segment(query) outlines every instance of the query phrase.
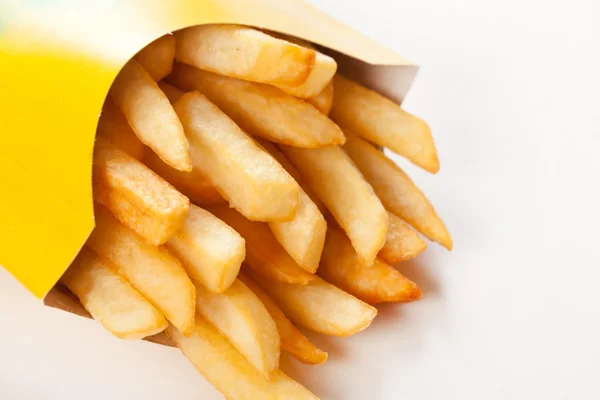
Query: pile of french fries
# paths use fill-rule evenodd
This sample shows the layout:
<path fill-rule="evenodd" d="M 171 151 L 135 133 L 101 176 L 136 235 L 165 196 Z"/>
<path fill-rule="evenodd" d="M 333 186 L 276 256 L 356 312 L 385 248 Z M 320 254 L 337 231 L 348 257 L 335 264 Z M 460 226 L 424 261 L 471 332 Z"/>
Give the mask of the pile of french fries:
<path fill-rule="evenodd" d="M 420 288 L 391 265 L 419 256 L 427 246 L 417 232 L 451 250 L 452 239 L 435 210 L 413 181 L 376 146 L 384 146 L 432 173 L 440 168 L 428 124 L 402 110 L 397 104 L 337 73 L 336 61 L 303 41 L 243 26 L 203 24 L 156 39 L 127 63 L 115 80 L 104 105 L 98 126 L 93 168 L 96 228 L 61 281 L 101 325 L 120 339 L 141 339 L 164 331 L 201 374 L 228 399 L 315 399 L 313 394 L 278 369 L 281 350 L 308 364 L 325 363 L 328 355 L 308 340 L 296 326 L 328 335 L 344 337 L 366 329 L 378 313 L 373 303 L 417 301 L 422 295 Z"/>

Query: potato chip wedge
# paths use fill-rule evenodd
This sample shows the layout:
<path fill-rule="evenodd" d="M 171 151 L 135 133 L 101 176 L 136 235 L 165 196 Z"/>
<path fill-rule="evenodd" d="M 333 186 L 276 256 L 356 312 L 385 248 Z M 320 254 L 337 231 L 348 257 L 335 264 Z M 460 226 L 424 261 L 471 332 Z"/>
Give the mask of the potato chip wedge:
<path fill-rule="evenodd" d="M 251 277 L 256 280 L 278 305 L 288 318 L 299 325 L 317 332 L 329 335 L 343 337 L 351 335 L 361 331 L 368 327 L 377 314 L 377 310 L 373 307 L 318 277 L 306 285 L 294 285 L 264 278 L 251 272 Z"/>
<path fill-rule="evenodd" d="M 118 338 L 134 340 L 157 334 L 165 329 L 169 325 L 161 313 L 153 306 L 107 263 L 85 246 L 62 277 L 61 281 L 79 300 L 85 309 L 108 331 Z"/>
<path fill-rule="evenodd" d="M 293 219 L 298 205 L 298 193 L 300 188 L 294 180 L 269 154 L 264 151 L 218 108 L 198 92 L 186 93 L 176 104 L 175 108 L 184 126 L 190 141 L 193 166 L 200 170 L 229 202 L 235 208 L 250 220 L 271 221 L 283 221 Z"/>
<path fill-rule="evenodd" d="M 316 194 L 320 197 L 336 220 L 349 236 L 363 263 L 369 265 L 373 263 L 377 254 L 384 245 L 389 223 L 387 213 L 371 187 L 363 177 L 350 158 L 341 147 L 337 146 L 326 147 L 317 149 L 303 149 L 286 146 L 279 146 L 284 153 L 300 171 Z"/>
<path fill-rule="evenodd" d="M 255 82 L 296 86 L 304 83 L 315 66 L 316 51 L 281 40 L 249 27 L 221 24 L 219 25 L 203 25 L 191 27 L 177 32 L 176 59 L 184 63 L 219 74 Z"/>
<path fill-rule="evenodd" d="M 349 134 L 349 139 L 344 148 L 349 155 L 371 185 L 387 209 L 407 222 L 426 237 L 442 245 L 448 249 L 452 250 L 452 239 L 444 224 L 421 190 L 416 186 L 406 173 L 383 153 L 364 140 Z"/>
<path fill-rule="evenodd" d="M 303 269 L 298 265 L 278 242 L 266 223 L 251 221 L 246 218 L 235 210 L 223 205 L 208 207 L 210 212 L 236 230 L 246 240 L 246 258 L 244 262 L 250 268 L 258 273 L 270 278 L 293 284 L 303 285 L 313 280 L 315 276 Z"/>
<path fill-rule="evenodd" d="M 195 325 L 189 337 L 184 336 L 172 324 L 165 330 L 184 355 L 205 378 L 211 384 L 229 400 L 255 400 L 274 399 L 297 400 L 317 400 L 319 399 L 298 383 L 290 378 L 278 369 L 274 371 L 270 379 L 267 379 L 240 354 L 217 329 L 201 317 L 197 315 Z"/>
<path fill-rule="evenodd" d="M 343 231 L 337 227 L 331 226 L 328 231 L 326 243 L 319 271 L 319 275 L 328 282 L 370 304 L 375 304 L 385 302 L 406 302 L 420 299 L 422 294 L 417 285 L 405 277 L 396 269 L 378 259 L 370 266 L 366 266 L 361 263 L 349 240 Z"/>
<path fill-rule="evenodd" d="M 279 89 L 272 86 L 249 82 L 218 75 L 176 62 L 173 73 L 169 76 L 168 81 L 181 89 L 189 91 L 198 90 L 212 101 L 242 128 L 251 135 L 262 137 L 271 141 L 298 147 L 311 148 L 326 146 L 343 143 L 345 139 L 341 129 L 332 121 L 308 103 L 285 93 Z"/>
<path fill-rule="evenodd" d="M 134 231 L 151 244 L 158 245 L 165 243 L 168 239 L 182 224 L 189 207 L 189 200 L 159 176 L 153 172 L 143 164 L 126 153 L 103 140 L 97 140 L 95 148 L 93 171 L 93 186 L 95 199 L 106 207 L 126 226 Z"/>
<path fill-rule="evenodd" d="M 388 212 L 389 220 L 389 226 L 385 244 L 378 254 L 378 258 L 387 263 L 393 265 L 399 262 L 412 259 L 420 254 L 425 250 L 427 245 L 425 241 L 421 239 L 417 233 L 405 222 L 394 214 Z"/>
<path fill-rule="evenodd" d="M 311 342 L 296 328 L 270 296 L 251 278 L 242 272 L 238 275 L 238 279 L 244 283 L 261 301 L 275 322 L 278 330 L 281 341 L 281 349 L 290 354 L 303 363 L 312 365 L 317 364 L 321 364 L 327 361 L 328 355 L 329 354 L 319 349 Z"/>
<path fill-rule="evenodd" d="M 325 239 L 325 235 L 327 228 L 327 224 L 324 217 L 308 195 L 304 191 L 300 186 L 298 208 L 293 219 L 289 221 L 279 222 L 269 222 L 269 226 L 277 240 L 290 255 L 301 267 L 309 272 L 314 273 L 318 267 Z M 279 162 L 282 162 L 288 165 L 282 165 L 288 172 L 290 168 L 295 169 L 283 154 L 271 143 L 263 139 L 256 141 Z"/>
<path fill-rule="evenodd" d="M 172 104 L 176 103 L 185 93 L 185 92 L 178 88 L 168 83 L 163 80 L 157 83 L 159 87 L 167 97 L 171 103 Z"/>
<path fill-rule="evenodd" d="M 113 83 L 110 92 L 111 97 L 127 119 L 129 124 L 140 140 L 158 154 L 166 163 L 179 170 L 188 171 L 192 169 L 189 153 L 189 146 L 182 126 L 167 97 L 148 73 L 136 60 L 130 60 L 123 68 Z"/>
<path fill-rule="evenodd" d="M 171 73 L 175 55 L 175 50 L 176 40 L 174 35 L 168 34 L 155 40 L 146 46 L 135 55 L 135 59 L 149 74 L 155 81 L 159 81 Z"/>
<path fill-rule="evenodd" d="M 226 203 L 227 202 L 199 168 L 195 168 L 190 172 L 176 170 L 165 163 L 153 152 L 147 152 L 144 161 L 145 164 L 188 198 L 192 202 L 201 206 L 206 205 Z"/>
<path fill-rule="evenodd" d="M 422 120 L 406 112 L 397 104 L 381 95 L 358 84 L 337 73 L 334 79 L 335 95 L 330 115 L 332 119 L 345 129 L 349 129 L 368 141 L 385 147 L 407 158 L 412 162 L 430 172 L 435 173 L 439 170 L 439 160 L 429 126 Z"/>
<path fill-rule="evenodd" d="M 131 128 L 126 118 L 110 98 L 107 98 L 102 109 L 97 129 L 97 138 L 100 138 L 111 143 L 116 147 L 124 151 L 137 160 L 142 160 L 145 154 L 146 146 L 140 141 Z"/>
<path fill-rule="evenodd" d="M 321 92 L 314 96 L 308 98 L 307 101 L 324 114 L 327 115 L 330 113 L 333 103 L 335 92 L 333 79 Z"/>
<path fill-rule="evenodd" d="M 186 334 L 193 326 L 195 310 L 195 288 L 179 261 L 174 257 L 163 247 L 156 247 L 149 244 L 114 218 L 107 209 L 100 205 L 95 204 L 96 227 L 88 239 L 87 244 L 91 249 L 103 259 L 115 266 L 118 272 L 171 322 Z"/>
<path fill-rule="evenodd" d="M 197 299 L 196 306 L 197 312 L 218 329 L 241 354 L 259 371 L 267 378 L 271 376 L 279 366 L 280 346 L 280 338 L 275 322 L 263 304 L 258 298 L 245 284 L 238 280 L 235 280 L 225 292 L 219 294 L 211 293 L 200 285 L 196 287 Z"/>
<path fill-rule="evenodd" d="M 182 226 L 169 240 L 166 244 L 167 249 L 180 260 L 189 277 L 196 283 L 203 286 L 211 292 L 216 293 L 222 293 L 233 283 L 240 269 L 241 264 L 245 257 L 245 241 L 234 229 L 207 211 L 192 204 Z"/>

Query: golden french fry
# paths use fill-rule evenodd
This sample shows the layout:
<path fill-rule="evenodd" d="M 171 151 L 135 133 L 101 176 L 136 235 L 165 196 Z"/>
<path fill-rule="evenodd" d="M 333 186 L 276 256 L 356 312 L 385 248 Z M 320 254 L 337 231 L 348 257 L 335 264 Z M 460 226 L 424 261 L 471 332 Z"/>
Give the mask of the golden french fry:
<path fill-rule="evenodd" d="M 297 86 L 305 82 L 315 65 L 316 51 L 278 39 L 252 28 L 236 25 L 222 25 L 204 25 L 191 27 L 177 32 L 176 59 L 187 64 L 222 75 L 229 76 L 250 81 L 272 84 L 281 84 Z"/>
<path fill-rule="evenodd" d="M 319 275 L 328 282 L 370 304 L 375 304 L 385 302 L 404 302 L 416 300 L 421 298 L 422 293 L 416 284 L 404 277 L 399 271 L 378 259 L 370 266 L 366 266 L 361 263 L 349 240 L 342 230 L 336 227 L 329 227 L 326 243 L 319 269 Z"/>
<path fill-rule="evenodd" d="M 299 325 L 317 332 L 334 336 L 345 337 L 359 332 L 368 327 L 377 314 L 377 310 L 373 307 L 318 277 L 306 285 L 294 285 L 264 278 L 251 272 L 251 277 L 256 280 L 278 305 L 288 318 Z"/>
<path fill-rule="evenodd" d="M 134 158 L 140 160 L 144 157 L 146 147 L 137 137 L 129 125 L 125 117 L 111 99 L 107 98 L 102 109 L 97 129 L 97 137 L 107 141 L 124 151 Z"/>
<path fill-rule="evenodd" d="M 364 140 L 350 134 L 344 148 L 370 184 L 387 209 L 407 222 L 425 236 L 451 250 L 452 246 L 452 239 L 444 224 L 435 211 L 433 207 L 422 192 L 412 181 L 405 172 L 383 153 Z"/>
<path fill-rule="evenodd" d="M 246 255 L 245 264 L 256 272 L 272 279 L 288 282 L 292 284 L 303 285 L 313 280 L 315 276 L 303 269 L 298 265 L 278 242 L 266 223 L 251 221 L 246 218 L 235 210 L 223 205 L 210 207 L 208 210 L 217 217 L 229 225 L 239 233 L 246 240 Z"/>
<path fill-rule="evenodd" d="M 218 108 L 198 92 L 186 93 L 174 106 L 189 137 L 194 167 L 200 170 L 229 202 L 234 207 L 251 220 L 271 221 L 292 219 L 298 206 L 298 198 L 299 186 L 293 179 L 269 154 L 264 151 Z"/>
<path fill-rule="evenodd" d="M 88 239 L 87 244 L 95 253 L 115 266 L 118 272 L 171 322 L 186 334 L 193 326 L 195 310 L 195 288 L 179 261 L 168 252 L 165 248 L 152 246 L 116 220 L 105 207 L 95 204 L 96 227 Z"/>
<path fill-rule="evenodd" d="M 188 275 L 193 281 L 205 287 L 213 293 L 222 293 L 232 284 L 240 269 L 241 264 L 245 257 L 245 241 L 235 230 L 209 212 L 191 204 L 190 208 L 181 228 L 169 240 L 166 244 L 167 249 L 180 260 Z"/>
<path fill-rule="evenodd" d="M 111 97 L 126 117 L 133 130 L 142 142 L 154 150 L 163 160 L 174 168 L 188 172 L 192 167 L 190 162 L 189 147 L 183 128 L 167 97 L 152 78 L 136 60 L 130 60 L 123 68 L 113 83 L 110 92 Z"/>
<path fill-rule="evenodd" d="M 384 245 L 388 228 L 388 216 L 386 211 L 371 187 L 365 180 L 350 158 L 341 147 L 337 146 L 326 147 L 317 149 L 303 149 L 286 146 L 279 147 L 302 174 L 315 193 L 320 197 L 336 220 L 349 236 L 363 263 L 370 265 L 374 262 L 376 255 Z"/>
<path fill-rule="evenodd" d="M 281 341 L 281 349 L 290 354 L 303 363 L 312 365 L 317 364 L 321 364 L 327 361 L 328 355 L 327 353 L 319 349 L 311 342 L 296 328 L 270 296 L 251 278 L 241 271 L 237 278 L 244 283 L 259 299 L 263 304 L 275 322 L 278 330 Z"/>
<path fill-rule="evenodd" d="M 295 216 L 291 221 L 279 222 L 269 222 L 269 226 L 278 241 L 298 265 L 309 272 L 314 273 L 318 267 L 324 243 L 327 226 L 325 219 L 311 199 L 304 191 L 301 186 L 299 193 L 299 203 Z M 256 141 L 279 162 L 281 160 L 288 164 L 291 164 L 279 150 L 271 143 L 262 139 Z M 286 170 L 290 167 L 283 166 Z"/>
<path fill-rule="evenodd" d="M 310 103 L 321 112 L 326 115 L 330 113 L 333 103 L 335 92 L 333 79 L 321 92 L 314 96 L 308 98 L 307 101 Z"/>
<path fill-rule="evenodd" d="M 190 201 L 198 205 L 205 205 L 226 203 L 226 201 L 199 168 L 193 168 L 190 172 L 176 170 L 165 163 L 154 152 L 147 152 L 144 161 L 145 164 L 183 194 L 188 197 Z"/>
<path fill-rule="evenodd" d="M 385 244 L 384 244 L 377 257 L 389 264 L 393 265 L 401 261 L 409 260 L 415 257 L 421 253 L 426 249 L 426 242 L 420 238 L 418 234 L 405 222 L 394 214 L 388 212 L 389 220 L 389 226 Z"/>
<path fill-rule="evenodd" d="M 217 328 L 242 355 L 262 374 L 268 378 L 276 371 L 279 365 L 280 347 L 280 338 L 275 322 L 265 307 L 258 298 L 245 284 L 238 280 L 235 280 L 225 292 L 218 294 L 211 293 L 200 285 L 196 287 L 197 297 L 196 307 L 199 314 Z"/>
<path fill-rule="evenodd" d="M 385 147 L 407 158 L 412 162 L 430 172 L 434 173 L 439 170 L 439 162 L 438 157 L 429 126 L 422 120 L 406 112 L 398 104 L 338 74 L 334 77 L 335 95 L 330 115 L 332 119 L 341 125 L 344 129 L 349 129 L 368 141 Z"/>
<path fill-rule="evenodd" d="M 159 81 L 171 73 L 175 55 L 175 46 L 176 44 L 175 35 L 167 34 L 155 40 L 146 46 L 135 55 L 135 59 L 149 74 L 155 81 Z"/>
<path fill-rule="evenodd" d="M 185 92 L 178 88 L 162 80 L 158 82 L 158 84 L 159 88 L 163 91 L 169 100 L 172 104 L 176 103 L 185 93 Z"/>
<path fill-rule="evenodd" d="M 93 180 L 94 196 L 97 201 L 109 208 L 114 215 L 126 226 L 136 232 L 152 245 L 159 245 L 165 243 L 172 234 L 179 229 L 186 215 L 189 205 L 189 200 L 143 164 L 130 156 L 125 152 L 102 140 L 98 140 L 95 147 L 95 154 L 93 168 Z"/>
<path fill-rule="evenodd" d="M 197 315 L 194 327 L 189 337 L 183 336 L 174 326 L 169 325 L 166 331 L 184 355 L 205 378 L 211 384 L 229 400 L 255 400 L 274 399 L 297 400 L 319 400 L 301 385 L 290 378 L 278 369 L 274 371 L 270 379 L 267 379 L 258 371 L 221 335 L 217 329 L 201 317 Z"/>
<path fill-rule="evenodd" d="M 263 137 L 274 142 L 292 145 L 297 147 L 312 148 L 344 143 L 345 139 L 341 129 L 326 116 L 321 113 L 311 105 L 302 100 L 289 95 L 277 88 L 267 85 L 245 81 L 218 75 L 180 63 L 175 63 L 173 73 L 169 76 L 168 81 L 184 90 L 198 90 L 205 95 L 236 122 L 240 127 L 253 136 Z"/>
<path fill-rule="evenodd" d="M 140 339 L 162 332 L 168 324 L 165 318 L 139 293 L 107 263 L 90 250 L 84 247 L 61 279 L 62 283 L 77 297 L 85 309 L 108 331 L 120 339 Z"/>

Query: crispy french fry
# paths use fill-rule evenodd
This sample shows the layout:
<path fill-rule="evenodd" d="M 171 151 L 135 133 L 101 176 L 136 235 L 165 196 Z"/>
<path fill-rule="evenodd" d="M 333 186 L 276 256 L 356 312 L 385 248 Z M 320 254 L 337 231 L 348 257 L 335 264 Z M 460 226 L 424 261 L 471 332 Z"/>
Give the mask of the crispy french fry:
<path fill-rule="evenodd" d="M 302 149 L 285 146 L 279 147 L 304 176 L 309 185 L 325 204 L 335 219 L 348 234 L 363 263 L 369 265 L 373 263 L 377 254 L 384 245 L 389 223 L 387 213 L 371 187 L 365 180 L 359 171 L 341 147 L 337 146 L 326 147 L 317 149 Z"/>
<path fill-rule="evenodd" d="M 176 103 L 185 93 L 185 92 L 178 88 L 168 83 L 163 80 L 162 80 L 158 82 L 158 84 L 159 88 L 163 91 L 169 100 L 172 104 Z"/>
<path fill-rule="evenodd" d="M 292 284 L 302 285 L 307 283 L 314 279 L 314 275 L 301 268 L 291 257 L 278 242 L 266 223 L 251 221 L 246 218 L 235 210 L 223 205 L 210 207 L 208 210 L 217 217 L 229 225 L 239 233 L 246 240 L 246 255 L 245 264 L 256 272 L 272 279 L 288 282 Z"/>
<path fill-rule="evenodd" d="M 368 327 L 377 314 L 377 310 L 373 307 L 318 277 L 306 285 L 294 285 L 267 279 L 251 272 L 251 277 L 256 280 L 265 291 L 272 297 L 288 318 L 299 325 L 317 332 L 329 335 L 343 337 L 351 335 L 361 331 Z"/>
<path fill-rule="evenodd" d="M 285 315 L 275 302 L 254 280 L 241 271 L 237 278 L 244 283 L 261 301 L 275 322 L 278 330 L 281 341 L 281 349 L 290 354 L 303 363 L 312 365 L 317 364 L 321 364 L 327 361 L 328 355 L 327 353 L 319 349 L 300 332 Z"/>
<path fill-rule="evenodd" d="M 135 59 L 149 74 L 155 81 L 159 81 L 171 73 L 175 55 L 176 40 L 174 35 L 167 34 L 155 40 L 146 46 L 135 55 Z"/>
<path fill-rule="evenodd" d="M 405 302 L 420 299 L 422 294 L 417 285 L 403 276 L 399 271 L 378 259 L 370 266 L 364 266 L 359 259 L 349 240 L 342 230 L 336 227 L 329 227 L 326 243 L 319 269 L 319 275 L 330 283 L 370 304 L 375 304 L 385 302 Z"/>
<path fill-rule="evenodd" d="M 439 170 L 439 160 L 429 126 L 422 120 L 406 112 L 398 104 L 338 74 L 334 77 L 335 95 L 330 115 L 332 119 L 338 123 L 345 129 L 349 129 L 370 142 L 383 146 L 407 158 L 412 162 L 430 172 L 434 173 Z"/>
<path fill-rule="evenodd" d="M 452 246 L 452 239 L 444 224 L 435 211 L 433 207 L 422 192 L 412 181 L 405 172 L 383 153 L 364 140 L 348 134 L 349 139 L 344 148 L 370 184 L 387 209 L 407 222 L 425 236 L 451 250 Z"/>
<path fill-rule="evenodd" d="M 111 99 L 107 98 L 104 104 L 97 127 L 97 137 L 107 141 L 124 151 L 134 158 L 140 160 L 144 157 L 146 147 L 137 137 L 129 125 L 125 117 Z"/>
<path fill-rule="evenodd" d="M 173 73 L 169 76 L 168 81 L 184 90 L 198 90 L 205 95 L 236 122 L 240 127 L 253 136 L 263 137 L 274 142 L 292 145 L 297 147 L 312 148 L 344 143 L 345 138 L 341 130 L 337 125 L 307 102 L 289 95 L 277 88 L 267 85 L 244 81 L 218 75 L 176 62 Z"/>
<path fill-rule="evenodd" d="M 189 137 L 194 167 L 200 170 L 229 202 L 234 207 L 249 219 L 262 221 L 289 220 L 294 217 L 298 204 L 299 186 L 293 179 L 269 154 L 264 151 L 218 108 L 198 92 L 186 93 L 176 104 L 175 108 Z"/>
<path fill-rule="evenodd" d="M 269 226 L 277 240 L 290 255 L 301 267 L 309 272 L 314 273 L 318 267 L 324 243 L 327 226 L 325 219 L 311 199 L 304 191 L 301 186 L 299 193 L 299 203 L 295 216 L 291 221 L 279 222 L 269 222 Z M 283 161 L 289 165 L 283 165 L 285 169 L 294 168 L 284 155 L 271 143 L 262 139 L 256 141 L 279 162 Z"/>
<path fill-rule="evenodd" d="M 320 93 L 314 96 L 308 98 L 307 101 L 310 103 L 321 112 L 326 115 L 330 113 L 333 103 L 335 92 L 333 79 Z"/>
<path fill-rule="evenodd" d="M 195 325 L 189 337 L 183 336 L 174 326 L 169 325 L 166 331 L 184 355 L 205 378 L 211 384 L 229 400 L 254 400 L 275 399 L 298 400 L 319 400 L 301 385 L 276 368 L 270 379 L 264 377 L 221 335 L 217 329 L 201 317 L 197 315 Z"/>
<path fill-rule="evenodd" d="M 172 323 L 185 334 L 193 327 L 195 308 L 195 288 L 179 261 L 168 252 L 165 248 L 152 246 L 116 220 L 105 207 L 96 204 L 95 210 L 96 222 L 96 227 L 88 239 L 87 244 L 96 254 L 116 267 L 117 271 Z"/>
<path fill-rule="evenodd" d="M 176 170 L 165 163 L 153 152 L 147 152 L 144 161 L 145 164 L 183 194 L 188 197 L 190 201 L 198 205 L 206 205 L 226 203 L 226 201 L 198 167 L 189 172 Z"/>
<path fill-rule="evenodd" d="M 192 204 L 180 230 L 173 235 L 166 244 L 167 249 L 180 260 L 188 275 L 193 281 L 205 287 L 213 293 L 222 293 L 232 284 L 240 269 L 241 264 L 245 257 L 245 241 L 234 229 L 207 211 Z"/>
<path fill-rule="evenodd" d="M 225 292 L 218 294 L 211 293 L 200 285 L 196 287 L 197 297 L 196 307 L 199 314 L 217 328 L 242 355 L 262 374 L 268 378 L 276 371 L 279 365 L 280 347 L 280 338 L 275 322 L 265 307 L 258 298 L 245 284 L 238 280 L 235 280 Z"/>
<path fill-rule="evenodd" d="M 136 60 L 130 60 L 123 68 L 113 83 L 110 92 L 111 97 L 127 119 L 133 130 L 142 142 L 154 150 L 163 160 L 174 168 L 188 172 L 192 167 L 190 162 L 189 147 L 183 128 L 167 97 L 152 78 Z"/>
<path fill-rule="evenodd" d="M 164 244 L 168 239 L 182 224 L 189 207 L 189 200 L 183 195 L 139 161 L 133 158 L 123 151 L 102 140 L 98 140 L 95 147 L 95 155 L 93 167 L 93 180 L 94 196 L 97 201 L 109 208 L 119 221 L 137 233 L 150 243 L 154 245 Z"/>
<path fill-rule="evenodd" d="M 426 242 L 420 238 L 418 234 L 405 222 L 394 214 L 388 211 L 389 221 L 389 226 L 386 241 L 379 253 L 378 258 L 387 263 L 393 265 L 401 261 L 409 260 L 415 257 L 421 253 L 426 249 Z"/>
<path fill-rule="evenodd" d="M 177 32 L 176 59 L 187 64 L 222 75 L 229 76 L 249 81 L 272 84 L 281 84 L 297 86 L 305 82 L 315 65 L 316 51 L 278 39 L 252 28 L 236 25 L 204 25 L 187 28 Z"/>
<path fill-rule="evenodd" d="M 77 297 L 85 309 L 108 331 L 120 339 L 140 339 L 162 332 L 168 324 L 165 318 L 139 293 L 107 263 L 90 250 L 84 247 L 61 279 L 62 283 Z"/>

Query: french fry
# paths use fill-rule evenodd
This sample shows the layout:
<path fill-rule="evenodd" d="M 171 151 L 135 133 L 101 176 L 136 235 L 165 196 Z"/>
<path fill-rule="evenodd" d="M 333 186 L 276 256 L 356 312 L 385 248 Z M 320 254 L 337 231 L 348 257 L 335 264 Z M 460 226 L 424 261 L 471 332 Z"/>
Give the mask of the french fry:
<path fill-rule="evenodd" d="M 269 278 L 293 284 L 302 285 L 306 284 L 315 278 L 315 276 L 303 269 L 298 265 L 278 242 L 266 223 L 251 221 L 233 209 L 226 206 L 221 205 L 210 207 L 208 210 L 217 217 L 229 225 L 239 233 L 246 240 L 246 255 L 245 264 L 253 270 Z"/>
<path fill-rule="evenodd" d="M 190 162 L 189 147 L 183 128 L 167 97 L 152 78 L 136 60 L 130 60 L 123 68 L 113 83 L 110 92 L 111 97 L 127 119 L 133 130 L 141 141 L 155 151 L 166 163 L 179 170 L 190 171 L 192 167 Z"/>
<path fill-rule="evenodd" d="M 291 221 L 279 222 L 269 222 L 269 226 L 278 241 L 299 266 L 311 273 L 314 273 L 318 267 L 324 243 L 327 226 L 325 219 L 311 199 L 304 191 L 301 186 L 299 193 L 299 201 L 298 208 L 294 217 Z M 270 154 L 279 162 L 284 161 L 288 166 L 281 164 L 285 169 L 294 168 L 289 161 L 273 144 L 262 139 L 256 141 Z"/>
<path fill-rule="evenodd" d="M 270 296 L 251 278 L 242 272 L 238 275 L 238 279 L 244 283 L 261 301 L 275 322 L 278 330 L 281 341 L 281 349 L 290 354 L 303 363 L 312 365 L 317 364 L 321 364 L 327 361 L 328 355 L 327 353 L 319 349 L 311 342 L 296 328 Z"/>
<path fill-rule="evenodd" d="M 368 327 L 377 314 L 377 310 L 373 307 L 318 277 L 306 285 L 295 285 L 266 279 L 252 272 L 251 275 L 278 305 L 285 314 L 289 318 L 296 324 L 320 333 L 334 336 L 345 337 L 359 332 Z"/>
<path fill-rule="evenodd" d="M 444 224 L 421 190 L 417 187 L 404 171 L 380 151 L 364 140 L 349 134 L 349 138 L 344 148 L 371 185 L 387 209 L 404 220 L 425 236 L 451 250 L 452 246 L 452 239 Z"/>
<path fill-rule="evenodd" d="M 200 206 L 206 205 L 226 203 L 226 201 L 199 168 L 193 168 L 190 172 L 176 170 L 165 163 L 153 152 L 147 152 L 144 161 L 145 164 L 188 198 L 192 202 Z"/>
<path fill-rule="evenodd" d="M 175 108 L 189 137 L 194 167 L 200 170 L 229 202 L 234 207 L 251 220 L 272 221 L 283 221 L 293 219 L 298 205 L 299 186 L 293 179 L 269 154 L 264 151 L 219 109 L 198 92 L 186 93 L 176 104 Z"/>
<path fill-rule="evenodd" d="M 200 285 L 196 287 L 197 297 L 196 308 L 198 313 L 218 329 L 241 354 L 264 376 L 268 378 L 276 371 L 279 365 L 280 347 L 280 338 L 275 322 L 265 307 L 253 292 L 239 280 L 235 280 L 225 292 L 218 294 L 211 293 Z"/>
<path fill-rule="evenodd" d="M 137 233 L 150 243 L 154 245 L 164 244 L 168 239 L 182 224 L 189 207 L 189 200 L 143 164 L 130 156 L 125 152 L 102 140 L 98 140 L 95 147 L 95 155 L 93 167 L 93 180 L 94 196 L 97 201 L 109 208 L 119 221 Z"/>
<path fill-rule="evenodd" d="M 330 113 L 333 103 L 335 92 L 333 79 L 321 92 L 314 96 L 308 98 L 307 101 L 311 104 L 321 112 L 326 115 Z"/>
<path fill-rule="evenodd" d="M 167 249 L 180 260 L 189 277 L 196 283 L 205 287 L 213 293 L 222 293 L 232 284 L 240 269 L 241 264 L 245 257 L 245 241 L 237 232 L 222 221 L 208 212 L 192 204 L 182 226 L 169 240 L 166 244 Z"/>
<path fill-rule="evenodd" d="M 124 151 L 134 158 L 140 160 L 144 157 L 146 147 L 137 137 L 129 125 L 125 117 L 111 99 L 107 98 L 102 109 L 97 128 L 97 137 L 107 141 Z"/>
<path fill-rule="evenodd" d="M 420 238 L 418 234 L 405 222 L 394 214 L 388 212 L 389 220 L 389 226 L 385 244 L 378 254 L 378 258 L 387 263 L 393 265 L 401 261 L 409 260 L 415 257 L 421 253 L 426 249 L 426 242 Z"/>
<path fill-rule="evenodd" d="M 187 337 L 182 334 L 173 326 L 169 325 L 166 332 L 176 344 L 183 354 L 205 378 L 210 383 L 229 400 L 252 400 L 275 399 L 298 400 L 319 400 L 301 385 L 290 378 L 278 369 L 275 370 L 270 379 L 267 379 L 258 371 L 219 333 L 217 329 L 201 317 L 197 316 L 191 335 Z"/>
<path fill-rule="evenodd" d="M 178 88 L 168 83 L 163 80 L 162 80 L 158 82 L 158 87 L 162 90 L 169 100 L 171 104 L 173 104 L 177 102 L 185 93 L 185 92 Z"/>
<path fill-rule="evenodd" d="M 240 127 L 253 136 L 259 136 L 274 142 L 292 145 L 297 147 L 312 148 L 344 143 L 344 136 L 340 128 L 328 118 L 307 102 L 289 95 L 277 88 L 267 85 L 245 81 L 218 75 L 176 62 L 173 72 L 168 78 L 169 82 L 184 90 L 197 90 L 205 95 L 236 122 Z"/>
<path fill-rule="evenodd" d="M 377 254 L 384 245 L 389 223 L 387 213 L 371 187 L 365 180 L 359 171 L 341 147 L 337 146 L 326 147 L 317 149 L 302 149 L 285 146 L 279 147 L 304 176 L 309 185 L 325 204 L 335 219 L 346 232 L 363 263 L 369 266 L 373 263 Z"/>
<path fill-rule="evenodd" d="M 179 261 L 164 248 L 150 245 L 132 231 L 119 223 L 105 207 L 95 204 L 96 227 L 88 239 L 87 244 L 96 254 L 116 267 L 117 271 L 173 324 L 184 333 L 188 333 L 193 326 L 195 310 L 195 288 Z"/>
<path fill-rule="evenodd" d="M 306 81 L 315 64 L 316 51 L 278 39 L 252 28 L 236 25 L 222 25 L 204 25 L 187 28 L 177 32 L 176 59 L 187 64 L 222 75 L 229 76 L 250 81 L 271 84 L 283 84 L 293 86 L 298 86 Z"/>
<path fill-rule="evenodd" d="M 385 302 L 405 302 L 420 299 L 422 294 L 417 285 L 403 276 L 399 271 L 378 259 L 370 266 L 364 266 L 359 259 L 349 240 L 342 230 L 336 227 L 329 227 L 326 243 L 319 269 L 319 275 L 328 282 L 370 304 L 375 304 Z"/>
<path fill-rule="evenodd" d="M 159 81 L 171 73 L 175 55 L 176 40 L 174 35 L 167 34 L 155 40 L 146 46 L 135 55 L 135 59 L 149 74 L 155 81 Z"/>
<path fill-rule="evenodd" d="M 334 77 L 335 95 L 330 115 L 332 119 L 345 129 L 349 129 L 368 141 L 385 147 L 407 158 L 416 165 L 421 167 L 430 172 L 435 173 L 439 170 L 439 162 L 438 157 L 429 126 L 422 120 L 406 112 L 398 104 L 338 74 Z"/>
<path fill-rule="evenodd" d="M 84 247 L 61 279 L 62 283 L 77 297 L 85 309 L 108 331 L 118 338 L 134 340 L 157 334 L 165 329 L 168 324 L 165 318 L 140 294 L 107 263 L 90 250 Z"/>

